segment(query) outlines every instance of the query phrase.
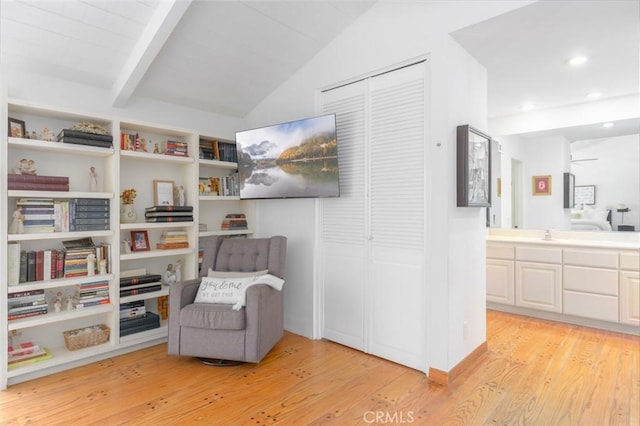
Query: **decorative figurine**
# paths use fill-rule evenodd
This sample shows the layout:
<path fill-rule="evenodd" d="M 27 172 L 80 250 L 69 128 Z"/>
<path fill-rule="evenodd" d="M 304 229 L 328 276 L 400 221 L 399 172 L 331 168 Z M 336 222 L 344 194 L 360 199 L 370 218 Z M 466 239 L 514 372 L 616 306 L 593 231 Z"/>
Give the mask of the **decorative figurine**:
<path fill-rule="evenodd" d="M 107 274 L 107 263 L 106 259 L 102 259 L 99 263 L 99 274 L 103 275 Z"/>
<path fill-rule="evenodd" d="M 123 250 L 125 254 L 127 254 L 131 253 L 131 243 L 129 239 L 128 238 L 124 238 L 122 242 L 123 246 Z"/>
<path fill-rule="evenodd" d="M 53 302 L 54 306 L 54 311 L 57 312 L 61 312 L 62 308 L 62 294 L 61 292 L 57 292 Z"/>
<path fill-rule="evenodd" d="M 164 278 L 163 280 L 165 285 L 169 285 L 173 284 L 177 282 L 175 273 L 174 273 L 172 264 L 168 264 L 167 267 L 166 271 L 164 273 Z"/>
<path fill-rule="evenodd" d="M 185 190 L 183 185 L 181 185 L 178 187 L 177 196 L 177 205 L 180 206 L 185 206 L 186 201 Z"/>
<path fill-rule="evenodd" d="M 54 133 L 48 128 L 46 127 L 42 130 L 41 134 L 40 139 L 44 141 L 54 141 L 55 139 Z"/>
<path fill-rule="evenodd" d="M 69 311 L 75 309 L 74 298 L 71 296 L 67 296 L 66 301 L 66 310 Z"/>
<path fill-rule="evenodd" d="M 22 214 L 22 206 L 17 206 L 12 215 L 13 220 L 8 230 L 8 234 L 24 234 L 24 226 L 23 222 L 25 218 Z"/>
<path fill-rule="evenodd" d="M 90 179 L 89 184 L 89 191 L 92 192 L 97 192 L 98 190 L 98 178 L 96 170 L 94 166 L 91 166 L 89 175 Z"/>
<path fill-rule="evenodd" d="M 14 174 L 23 174 L 36 175 L 37 173 L 35 167 L 35 161 L 33 160 L 23 158 L 14 166 L 13 171 Z"/>
<path fill-rule="evenodd" d="M 177 260 L 173 266 L 172 270 L 175 277 L 175 282 L 180 282 L 182 281 L 181 276 L 181 270 L 182 262 L 181 260 Z"/>
<path fill-rule="evenodd" d="M 96 256 L 92 253 L 91 253 L 86 257 L 87 263 L 87 275 L 91 276 L 96 274 L 95 273 L 95 266 Z"/>

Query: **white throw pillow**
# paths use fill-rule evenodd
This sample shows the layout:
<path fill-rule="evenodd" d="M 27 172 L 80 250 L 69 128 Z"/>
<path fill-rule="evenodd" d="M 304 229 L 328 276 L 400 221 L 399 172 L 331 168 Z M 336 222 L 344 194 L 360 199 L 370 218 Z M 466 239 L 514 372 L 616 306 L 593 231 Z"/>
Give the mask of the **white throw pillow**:
<path fill-rule="evenodd" d="M 266 284 L 280 291 L 285 281 L 270 274 L 255 275 L 265 271 L 259 271 L 243 277 L 203 277 L 200 284 L 195 298 L 194 303 L 206 303 L 229 304 L 233 305 L 232 309 L 237 310 L 241 309 L 245 305 L 246 299 L 246 289 L 251 286 L 257 284 Z"/>
<path fill-rule="evenodd" d="M 608 210 L 603 210 L 597 209 L 599 210 L 595 210 L 591 211 L 591 217 L 593 220 L 600 221 L 606 221 L 607 219 L 608 214 Z"/>

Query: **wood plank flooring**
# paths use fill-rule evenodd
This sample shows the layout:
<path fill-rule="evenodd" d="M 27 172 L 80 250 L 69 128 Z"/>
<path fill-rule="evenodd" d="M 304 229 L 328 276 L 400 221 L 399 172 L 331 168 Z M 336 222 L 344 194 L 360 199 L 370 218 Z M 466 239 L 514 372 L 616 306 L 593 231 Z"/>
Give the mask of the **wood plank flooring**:
<path fill-rule="evenodd" d="M 541 320 L 493 311 L 487 311 L 488 351 L 468 370 L 446 387 L 431 383 L 423 373 L 326 341 L 313 341 L 288 333 L 260 365 L 247 364 L 237 367 L 206 367 L 193 358 L 166 356 L 166 345 L 161 345 L 10 387 L 0 393 L 0 424 L 5 425 L 300 425 L 357 425 L 382 424 L 459 425 L 640 425 L 640 337 Z"/>

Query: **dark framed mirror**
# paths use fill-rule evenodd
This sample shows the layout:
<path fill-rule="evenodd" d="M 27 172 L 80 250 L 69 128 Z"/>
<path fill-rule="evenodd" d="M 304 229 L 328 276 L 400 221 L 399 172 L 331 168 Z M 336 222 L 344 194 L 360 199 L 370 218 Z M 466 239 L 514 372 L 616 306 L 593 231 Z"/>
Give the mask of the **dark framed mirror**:
<path fill-rule="evenodd" d="M 468 125 L 457 126 L 457 207 L 491 207 L 491 137 L 480 131 Z"/>

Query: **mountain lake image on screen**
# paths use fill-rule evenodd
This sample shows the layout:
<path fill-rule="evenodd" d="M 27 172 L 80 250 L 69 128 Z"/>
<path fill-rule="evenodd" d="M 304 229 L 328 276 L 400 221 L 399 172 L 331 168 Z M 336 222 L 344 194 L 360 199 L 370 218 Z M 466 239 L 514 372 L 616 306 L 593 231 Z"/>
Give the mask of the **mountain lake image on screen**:
<path fill-rule="evenodd" d="M 236 138 L 241 199 L 299 198 L 339 197 L 338 151 L 335 115 L 331 114 L 237 132 Z"/>

